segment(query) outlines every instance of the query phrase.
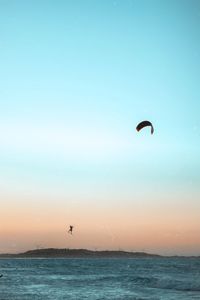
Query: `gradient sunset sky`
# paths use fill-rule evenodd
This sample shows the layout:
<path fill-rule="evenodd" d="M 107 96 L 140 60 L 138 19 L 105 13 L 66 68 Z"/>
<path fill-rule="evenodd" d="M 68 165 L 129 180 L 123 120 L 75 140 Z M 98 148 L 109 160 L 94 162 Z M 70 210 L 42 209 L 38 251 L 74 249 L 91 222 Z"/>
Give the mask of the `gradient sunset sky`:
<path fill-rule="evenodd" d="M 88 0 L 44 1 L 0 0 L 0 252 L 19 252 L 40 247 L 85 248 L 92 249 L 120 249 L 165 254 L 200 254 L 200 0 L 114 0 Z M 155 133 L 151 136 L 149 127 L 138 133 L 135 129 L 138 122 L 148 119 L 154 123 Z M 74 235 L 67 234 L 69 223 L 74 225 Z"/>

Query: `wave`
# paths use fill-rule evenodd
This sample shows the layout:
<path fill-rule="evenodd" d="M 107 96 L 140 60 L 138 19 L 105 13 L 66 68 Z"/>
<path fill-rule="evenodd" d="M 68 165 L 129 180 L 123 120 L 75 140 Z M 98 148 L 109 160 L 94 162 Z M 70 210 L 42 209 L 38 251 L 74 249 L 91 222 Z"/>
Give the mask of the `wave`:
<path fill-rule="evenodd" d="M 140 285 L 151 288 L 164 289 L 174 290 L 179 291 L 198 292 L 200 291 L 200 283 L 198 279 L 198 281 L 194 281 L 194 280 L 190 282 L 189 281 L 173 279 L 174 278 L 165 278 L 149 277 L 141 276 L 137 276 L 133 278 L 132 279 L 132 283 L 137 284 L 135 285 Z"/>

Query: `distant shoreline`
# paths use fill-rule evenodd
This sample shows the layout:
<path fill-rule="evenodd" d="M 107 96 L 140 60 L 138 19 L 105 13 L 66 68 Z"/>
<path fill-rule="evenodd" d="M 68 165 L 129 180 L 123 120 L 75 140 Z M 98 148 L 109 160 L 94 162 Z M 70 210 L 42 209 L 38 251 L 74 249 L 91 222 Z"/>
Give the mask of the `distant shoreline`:
<path fill-rule="evenodd" d="M 65 248 L 61 249 L 53 248 L 47 248 L 45 249 L 40 249 L 30 250 L 22 253 L 12 254 L 7 253 L 3 254 L 0 254 L 0 258 L 55 258 L 174 258 L 179 258 L 177 257 L 184 258 L 200 258 L 200 256 L 183 256 L 179 255 L 169 256 L 163 255 L 151 254 L 144 252 L 132 252 L 116 250 L 108 250 L 96 251 L 84 249 L 69 249 Z"/>

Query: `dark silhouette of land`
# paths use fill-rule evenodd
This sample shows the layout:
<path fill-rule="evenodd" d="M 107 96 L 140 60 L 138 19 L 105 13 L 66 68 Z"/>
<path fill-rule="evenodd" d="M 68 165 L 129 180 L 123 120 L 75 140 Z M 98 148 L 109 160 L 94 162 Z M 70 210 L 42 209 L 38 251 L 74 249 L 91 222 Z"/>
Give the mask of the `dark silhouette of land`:
<path fill-rule="evenodd" d="M 168 255 L 162 255 L 152 254 L 144 252 L 131 252 L 120 250 L 110 250 L 96 251 L 84 249 L 71 249 L 65 248 L 61 249 L 53 248 L 47 248 L 45 249 L 40 249 L 30 250 L 22 253 L 12 254 L 6 253 L 8 254 L 0 254 L 0 258 L 179 258 L 177 257 L 184 258 L 200 258 L 200 256 L 171 255 L 167 256 Z"/>
<path fill-rule="evenodd" d="M 40 249 L 30 250 L 23 253 L 13 254 L 0 254 L 0 258 L 139 258 L 158 257 L 162 257 L 159 255 L 154 254 L 150 254 L 143 252 L 138 252 L 116 251 L 109 250 L 103 251 L 95 251 L 84 249 L 64 249 L 48 248 L 46 249 Z"/>

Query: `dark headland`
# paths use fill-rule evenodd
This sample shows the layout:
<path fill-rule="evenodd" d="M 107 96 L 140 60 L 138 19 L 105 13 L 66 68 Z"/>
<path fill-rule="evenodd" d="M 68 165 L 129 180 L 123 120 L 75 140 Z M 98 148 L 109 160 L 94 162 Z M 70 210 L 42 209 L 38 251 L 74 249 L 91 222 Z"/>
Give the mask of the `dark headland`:
<path fill-rule="evenodd" d="M 120 250 L 106 250 L 98 251 L 83 249 L 73 249 L 65 248 L 61 249 L 55 248 L 44 248 L 42 249 L 37 249 L 31 250 L 21 253 L 11 254 L 7 253 L 3 254 L 0 254 L 0 258 L 174 258 L 179 258 L 177 257 L 184 258 L 200 258 L 200 255 L 191 256 L 177 255 L 169 255 L 171 256 L 164 255 L 152 254 L 144 252 L 132 252 Z"/>
<path fill-rule="evenodd" d="M 14 254 L 0 254 L 0 258 L 139 258 L 158 257 L 162 257 L 159 255 L 154 254 L 150 254 L 143 252 L 138 252 L 116 251 L 112 250 L 100 251 L 95 251 L 84 249 L 64 249 L 48 248 L 46 249 L 40 249 L 30 250 L 22 253 Z"/>

